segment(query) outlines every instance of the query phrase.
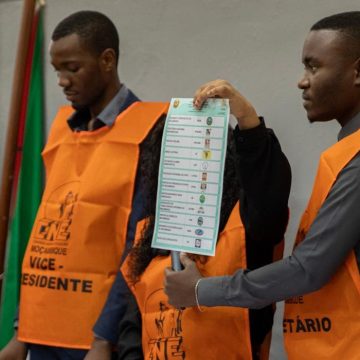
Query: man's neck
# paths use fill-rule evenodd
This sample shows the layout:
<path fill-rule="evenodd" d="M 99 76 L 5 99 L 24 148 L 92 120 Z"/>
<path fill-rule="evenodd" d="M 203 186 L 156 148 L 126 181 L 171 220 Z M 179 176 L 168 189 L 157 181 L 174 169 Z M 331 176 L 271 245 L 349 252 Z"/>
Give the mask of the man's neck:
<path fill-rule="evenodd" d="M 348 121 L 346 123 L 341 129 L 338 135 L 338 140 L 340 140 L 350 135 L 354 132 L 358 130 L 360 127 L 360 112 L 359 112 Z"/>
<path fill-rule="evenodd" d="M 89 111 L 91 115 L 91 119 L 96 119 L 96 118 L 104 109 L 115 96 L 118 93 L 122 86 L 119 79 L 117 78 L 111 85 L 107 87 L 104 94 L 97 104 L 92 105 L 94 106 L 89 106 Z"/>

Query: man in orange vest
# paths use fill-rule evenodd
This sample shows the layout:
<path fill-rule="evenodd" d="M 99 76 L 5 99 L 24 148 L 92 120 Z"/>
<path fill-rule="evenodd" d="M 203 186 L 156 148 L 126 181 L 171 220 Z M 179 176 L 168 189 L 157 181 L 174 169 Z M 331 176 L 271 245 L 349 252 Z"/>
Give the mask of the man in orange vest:
<path fill-rule="evenodd" d="M 29 348 L 31 359 L 74 359 L 111 357 L 111 340 L 101 327 L 95 328 L 95 335 L 99 338 L 94 341 L 92 351 L 86 355 L 93 342 L 93 327 L 101 312 L 113 284 L 126 248 L 131 246 L 136 224 L 142 217 L 142 200 L 138 170 L 138 162 L 142 143 L 155 124 L 166 112 L 168 103 L 143 103 L 120 81 L 117 70 L 119 51 L 119 37 L 115 27 L 108 17 L 96 11 L 80 11 L 69 16 L 60 22 L 54 30 L 50 47 L 51 62 L 58 76 L 58 82 L 71 106 L 62 106 L 55 118 L 43 155 L 46 172 L 46 185 L 24 258 L 22 270 L 18 328 L 17 333 L 0 355 L 1 359 L 24 359 Z M 111 301 L 104 307 L 104 313 L 113 313 Z"/>
<path fill-rule="evenodd" d="M 360 11 L 336 14 L 325 18 L 313 25 L 304 43 L 302 58 L 305 69 L 303 77 L 297 85 L 302 91 L 303 104 L 310 122 L 323 122 L 336 119 L 341 126 L 337 143 L 322 154 L 312 194 L 307 208 L 301 220 L 292 256 L 253 271 L 240 270 L 229 276 L 203 277 L 192 260 L 182 255 L 184 270 L 179 273 L 166 269 L 165 289 L 170 303 L 177 307 L 202 306 L 229 306 L 261 308 L 275 301 L 286 300 L 286 305 L 283 326 L 288 359 L 343 359 L 352 360 L 359 359 L 360 317 L 360 213 L 359 209 L 360 193 Z M 240 116 L 248 113 L 248 102 L 231 86 L 220 86 L 216 81 L 204 88 L 200 88 L 195 97 L 195 102 L 200 108 L 205 98 L 217 96 L 228 98 L 238 106 Z"/>

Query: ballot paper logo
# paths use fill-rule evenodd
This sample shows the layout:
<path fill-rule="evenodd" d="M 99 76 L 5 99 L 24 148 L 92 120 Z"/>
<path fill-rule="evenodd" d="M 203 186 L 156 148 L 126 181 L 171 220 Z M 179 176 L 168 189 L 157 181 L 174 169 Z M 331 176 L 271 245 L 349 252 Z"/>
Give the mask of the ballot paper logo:
<path fill-rule="evenodd" d="M 208 173 L 204 172 L 202 174 L 202 181 L 206 181 L 207 179 L 207 174 Z"/>
<path fill-rule="evenodd" d="M 213 122 L 213 121 L 212 117 L 207 117 L 206 122 L 208 126 L 211 126 Z"/>
<path fill-rule="evenodd" d="M 195 233 L 197 236 L 202 236 L 204 233 L 205 232 L 201 229 L 197 229 L 196 228 Z"/>
<path fill-rule="evenodd" d="M 204 143 L 205 149 L 209 149 L 210 147 L 210 139 L 208 138 L 206 138 Z"/>
<path fill-rule="evenodd" d="M 206 160 L 210 160 L 212 156 L 211 150 L 204 150 L 203 149 L 202 158 Z"/>
<path fill-rule="evenodd" d="M 200 203 L 204 203 L 206 198 L 205 199 L 205 195 L 203 194 L 201 194 L 199 198 Z"/>
<path fill-rule="evenodd" d="M 201 163 L 203 164 L 201 165 L 203 170 L 207 170 L 208 166 L 208 162 L 205 161 Z"/>
<path fill-rule="evenodd" d="M 201 239 L 197 238 L 195 240 L 195 248 L 201 248 Z"/>
<path fill-rule="evenodd" d="M 173 105 L 174 108 L 177 108 L 180 104 L 180 100 L 179 99 L 175 99 Z"/>
<path fill-rule="evenodd" d="M 201 226 L 203 225 L 203 217 L 199 216 L 201 217 L 198 217 L 197 222 L 198 225 Z"/>

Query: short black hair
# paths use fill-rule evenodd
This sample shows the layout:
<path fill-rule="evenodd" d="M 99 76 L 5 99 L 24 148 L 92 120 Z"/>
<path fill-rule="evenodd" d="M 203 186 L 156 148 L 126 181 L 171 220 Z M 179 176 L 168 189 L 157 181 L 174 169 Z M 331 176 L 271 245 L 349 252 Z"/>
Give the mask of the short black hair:
<path fill-rule="evenodd" d="M 312 31 L 321 30 L 330 30 L 339 31 L 349 39 L 353 40 L 350 45 L 349 49 L 353 55 L 360 56 L 360 11 L 351 11 L 349 12 L 344 12 L 332 15 L 324 18 L 320 20 L 313 25 L 310 30 Z"/>
<path fill-rule="evenodd" d="M 96 11 L 79 11 L 68 16 L 59 23 L 53 31 L 51 39 L 55 41 L 72 34 L 77 34 L 85 46 L 91 51 L 98 55 L 100 55 L 105 49 L 110 48 L 115 51 L 116 59 L 116 63 L 118 62 L 119 54 L 119 37 L 117 29 L 111 20 L 105 15 Z"/>

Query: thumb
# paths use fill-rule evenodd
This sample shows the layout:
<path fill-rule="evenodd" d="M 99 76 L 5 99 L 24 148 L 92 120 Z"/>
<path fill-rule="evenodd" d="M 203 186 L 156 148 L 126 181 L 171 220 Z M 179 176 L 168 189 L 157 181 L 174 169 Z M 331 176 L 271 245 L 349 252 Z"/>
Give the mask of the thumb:
<path fill-rule="evenodd" d="M 194 261 L 189 258 L 186 254 L 187 253 L 181 252 L 180 255 L 180 260 L 182 264 L 184 267 L 185 268 L 186 268 L 192 265 L 193 263 L 194 265 Z"/>

